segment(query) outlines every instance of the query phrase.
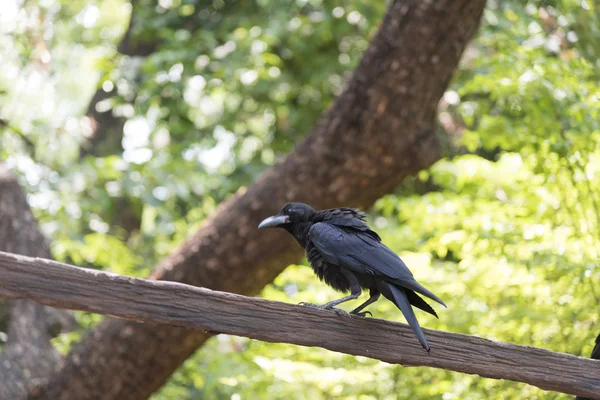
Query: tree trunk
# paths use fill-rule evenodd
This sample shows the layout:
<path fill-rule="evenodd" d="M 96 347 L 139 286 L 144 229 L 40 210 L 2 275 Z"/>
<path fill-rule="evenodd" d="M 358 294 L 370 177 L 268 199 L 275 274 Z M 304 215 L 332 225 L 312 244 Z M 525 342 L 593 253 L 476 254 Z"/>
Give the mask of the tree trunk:
<path fill-rule="evenodd" d="M 308 136 L 293 152 L 264 174 L 246 190 L 241 190 L 221 207 L 203 225 L 199 231 L 156 267 L 153 278 L 178 281 L 219 290 L 252 295 L 257 293 L 288 265 L 301 255 L 300 248 L 282 231 L 257 232 L 256 227 L 261 219 L 275 212 L 287 201 L 304 201 L 318 208 L 344 205 L 367 207 L 384 194 L 391 192 L 405 177 L 429 166 L 442 156 L 435 128 L 437 102 L 446 89 L 466 44 L 475 33 L 485 4 L 484 0 L 425 1 L 415 0 L 395 0 L 390 6 L 381 26 L 344 91 Z M 145 399 L 162 385 L 175 369 L 210 336 L 179 328 L 140 324 L 107 318 L 90 332 L 82 342 L 73 347 L 61 372 L 52 379 L 44 399 Z"/>
<path fill-rule="evenodd" d="M 73 324 L 71 313 L 40 305 L 31 301 L 22 300 L 4 301 L 4 306 L 8 317 L 7 342 L 3 347 L 0 359 L 0 399 L 18 400 L 27 398 L 28 393 L 35 393 L 47 384 L 49 377 L 58 369 L 60 357 L 53 349 L 50 339 L 63 329 Z M 26 198 L 15 178 L 0 163 L 0 250 L 33 257 L 51 257 L 47 242 L 40 232 L 36 222 L 27 204 Z"/>

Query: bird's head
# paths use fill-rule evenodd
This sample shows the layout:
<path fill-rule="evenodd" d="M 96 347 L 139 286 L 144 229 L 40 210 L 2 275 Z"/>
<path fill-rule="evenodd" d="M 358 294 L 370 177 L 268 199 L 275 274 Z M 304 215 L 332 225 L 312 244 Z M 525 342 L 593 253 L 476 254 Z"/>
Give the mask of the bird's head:
<path fill-rule="evenodd" d="M 315 211 L 309 206 L 303 203 L 288 203 L 282 208 L 278 214 L 265 219 L 259 224 L 258 229 L 277 227 L 285 228 L 298 223 L 310 222 Z"/>

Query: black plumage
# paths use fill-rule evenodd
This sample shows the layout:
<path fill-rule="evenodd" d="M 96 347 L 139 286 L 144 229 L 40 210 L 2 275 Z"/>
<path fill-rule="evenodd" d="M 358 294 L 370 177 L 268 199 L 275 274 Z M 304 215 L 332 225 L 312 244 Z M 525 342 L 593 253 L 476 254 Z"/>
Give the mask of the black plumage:
<path fill-rule="evenodd" d="M 352 293 L 350 295 L 317 307 L 330 309 L 339 304 L 359 297 L 363 289 L 370 290 L 370 298 L 350 313 L 363 316 L 367 314 L 363 309 L 377 300 L 381 294 L 396 305 L 400 309 L 422 346 L 429 352 L 430 348 L 411 306 L 416 307 L 437 317 L 436 313 L 431 306 L 422 299 L 420 295 L 427 297 L 445 306 L 443 301 L 416 281 L 408 268 L 400 257 L 383 244 L 378 234 L 369 228 L 365 221 L 365 214 L 353 208 L 341 208 L 321 210 L 314 210 L 304 203 L 291 203 L 284 206 L 279 214 L 265 219 L 258 228 L 279 227 L 288 231 L 305 250 L 309 261 L 317 276 L 328 285 L 339 291 Z"/>

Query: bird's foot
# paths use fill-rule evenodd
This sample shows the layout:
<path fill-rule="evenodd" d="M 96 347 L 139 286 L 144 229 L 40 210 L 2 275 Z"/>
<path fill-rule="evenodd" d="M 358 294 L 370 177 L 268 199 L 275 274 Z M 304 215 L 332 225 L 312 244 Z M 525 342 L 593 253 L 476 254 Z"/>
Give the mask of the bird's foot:
<path fill-rule="evenodd" d="M 299 305 L 312 308 L 321 309 L 323 308 L 323 306 L 317 305 L 312 303 L 304 302 L 300 302 Z"/>
<path fill-rule="evenodd" d="M 330 310 L 335 312 L 336 314 L 341 315 L 348 315 L 350 314 L 346 311 L 342 309 L 336 308 L 328 304 L 322 305 L 317 305 L 312 303 L 304 302 L 300 302 L 299 305 L 316 309 L 325 310 Z"/>
<path fill-rule="evenodd" d="M 350 315 L 354 315 L 362 317 L 366 317 L 367 315 L 367 314 L 372 317 L 373 317 L 372 313 L 370 311 L 356 312 L 352 311 L 354 312 L 350 312 Z"/>

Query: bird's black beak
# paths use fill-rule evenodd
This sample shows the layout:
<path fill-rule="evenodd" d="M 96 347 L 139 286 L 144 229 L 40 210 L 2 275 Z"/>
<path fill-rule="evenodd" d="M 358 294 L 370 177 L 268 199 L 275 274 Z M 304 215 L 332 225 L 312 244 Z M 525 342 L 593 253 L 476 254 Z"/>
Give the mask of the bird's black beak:
<path fill-rule="evenodd" d="M 285 215 L 274 215 L 276 216 L 272 216 L 265 219 L 258 225 L 258 229 L 268 228 L 273 227 L 277 227 L 286 223 L 289 222 L 289 216 Z"/>

